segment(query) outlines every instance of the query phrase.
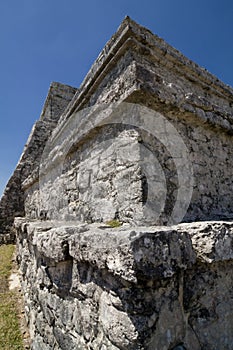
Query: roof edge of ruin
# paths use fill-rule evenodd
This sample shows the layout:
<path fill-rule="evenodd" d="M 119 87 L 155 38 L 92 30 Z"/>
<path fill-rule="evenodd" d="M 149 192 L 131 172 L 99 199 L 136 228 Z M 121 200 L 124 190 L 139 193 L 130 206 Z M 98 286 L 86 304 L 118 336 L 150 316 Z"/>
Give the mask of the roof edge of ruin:
<path fill-rule="evenodd" d="M 72 91 L 74 95 L 77 93 L 78 89 L 77 87 L 74 87 L 67 84 L 65 84 L 58 82 L 53 81 L 50 84 L 47 94 L 39 119 L 41 120 L 43 119 L 49 104 L 50 104 L 51 99 L 55 94 L 59 94 L 60 92 L 60 97 L 63 98 L 62 93 L 64 91 Z"/>
<path fill-rule="evenodd" d="M 188 71 L 192 76 L 196 77 L 196 81 L 203 82 L 211 87 L 216 94 L 219 90 L 219 93 L 229 99 L 233 99 L 233 88 L 224 83 L 215 76 L 185 56 L 179 51 L 166 42 L 166 41 L 146 28 L 140 25 L 128 16 L 126 16 L 115 33 L 106 44 L 91 67 L 84 79 L 79 89 L 68 106 L 65 112 L 65 119 L 71 115 L 76 110 L 79 105 L 79 103 L 102 73 L 113 60 L 115 61 L 119 52 L 123 47 L 129 39 L 135 39 L 135 45 L 142 43 L 150 48 L 156 49 L 159 56 L 175 62 L 178 65 L 184 67 L 184 76 Z"/>

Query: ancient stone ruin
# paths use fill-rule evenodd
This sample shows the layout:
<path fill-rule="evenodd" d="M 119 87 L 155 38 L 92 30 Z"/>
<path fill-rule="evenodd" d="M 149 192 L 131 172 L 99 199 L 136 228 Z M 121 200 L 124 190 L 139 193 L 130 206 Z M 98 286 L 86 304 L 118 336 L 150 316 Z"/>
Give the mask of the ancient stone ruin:
<path fill-rule="evenodd" d="M 233 145 L 233 90 L 156 36 L 127 17 L 99 55 L 79 89 L 57 83 L 52 83 L 40 118 L 33 128 L 20 160 L 0 202 L 0 244 L 16 240 L 26 312 L 33 350 L 118 350 L 218 350 L 231 350 L 233 346 L 233 219 L 232 165 Z"/>

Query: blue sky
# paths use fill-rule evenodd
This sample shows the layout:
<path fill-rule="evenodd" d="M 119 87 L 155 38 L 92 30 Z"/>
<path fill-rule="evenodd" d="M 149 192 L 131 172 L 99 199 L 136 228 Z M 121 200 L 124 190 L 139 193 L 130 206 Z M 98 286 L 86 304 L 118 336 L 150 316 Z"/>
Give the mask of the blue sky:
<path fill-rule="evenodd" d="M 72 0 L 9 0 L 0 2 L 0 73 L 1 78 L 0 95 L 0 196 L 7 181 L 15 167 L 32 126 L 39 117 L 50 83 L 56 81 L 77 87 L 79 86 L 100 51 L 111 36 L 117 29 L 123 18 L 127 15 L 157 34 L 188 57 L 211 72 L 224 82 L 233 87 L 233 0 L 147 0 L 141 1 L 133 0 L 88 0 L 84 1 Z"/>

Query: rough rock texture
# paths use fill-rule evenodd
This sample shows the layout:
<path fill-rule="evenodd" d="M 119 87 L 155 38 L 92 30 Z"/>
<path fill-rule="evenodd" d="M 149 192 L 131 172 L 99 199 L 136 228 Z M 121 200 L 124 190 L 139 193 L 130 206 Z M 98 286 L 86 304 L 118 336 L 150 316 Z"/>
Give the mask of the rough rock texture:
<path fill-rule="evenodd" d="M 32 341 L 32 349 L 44 350 L 55 349 L 69 350 L 73 349 L 124 350 L 134 349 L 159 350 L 177 349 L 204 350 L 231 350 L 233 342 L 233 300 L 232 296 L 233 282 L 233 222 L 202 222 L 191 224 L 182 224 L 171 227 L 138 227 L 133 229 L 126 225 L 113 229 L 106 225 L 73 223 L 63 226 L 53 222 L 39 222 L 29 223 L 23 219 L 18 219 L 16 223 L 17 233 L 18 258 L 22 275 L 22 286 L 25 296 L 26 308 Z"/>
<path fill-rule="evenodd" d="M 127 125 L 122 128 L 124 117 L 121 122 L 118 114 L 114 120 L 114 112 L 108 125 L 102 123 L 101 108 L 116 101 L 118 105 L 124 102 L 139 104 L 152 110 L 175 126 L 187 149 L 189 162 L 192 166 L 193 175 L 192 196 L 184 221 L 188 221 L 231 218 L 233 209 L 232 178 L 233 128 L 232 89 L 186 58 L 159 38 L 127 18 L 113 37 L 107 44 L 88 74 L 80 88 L 60 118 L 57 126 L 49 140 L 51 144 L 43 155 L 42 170 L 46 168 L 46 175 L 36 179 L 29 177 L 26 182 L 25 191 L 25 211 L 28 218 L 38 219 L 42 211 L 48 219 L 81 220 L 90 222 L 103 221 L 107 219 L 119 219 L 124 222 L 148 225 L 157 223 L 166 224 L 177 199 L 177 192 L 180 188 L 179 169 L 174 162 L 176 158 L 162 143 L 159 136 L 154 137 L 155 126 L 149 130 L 152 135 L 139 126 Z M 160 167 L 164 177 L 151 179 L 154 187 L 160 181 L 166 184 L 167 195 L 164 206 L 164 211 L 158 221 L 148 214 L 155 209 L 155 200 L 151 208 L 144 210 L 147 188 L 145 163 L 140 165 L 145 157 L 144 149 L 154 159 L 147 162 L 156 168 Z M 75 129 L 72 141 L 68 148 L 67 141 Z M 90 112 L 83 112 L 83 107 L 90 108 Z M 175 141 L 172 150 L 176 149 Z M 123 188 L 129 189 L 126 194 Z M 162 202 L 160 197 L 157 203 Z"/>
<path fill-rule="evenodd" d="M 16 220 L 18 255 L 33 350 L 118 350 L 143 350 L 229 350 L 233 348 L 232 247 L 233 215 L 232 168 L 233 140 L 233 91 L 152 33 L 126 17 L 116 33 L 106 45 L 87 75 L 79 90 L 58 84 L 52 84 L 41 118 L 34 127 L 21 159 L 0 203 L 0 233 L 9 232 L 15 215 L 25 216 Z M 124 223 L 119 229 L 112 229 L 105 224 L 109 220 Z M 200 220 L 210 221 L 176 225 L 170 223 L 190 222 Z"/>
<path fill-rule="evenodd" d="M 192 197 L 184 221 L 231 218 L 232 214 L 232 159 L 233 147 L 232 110 L 233 100 L 232 89 L 185 57 L 151 32 L 137 24 L 127 17 L 102 51 L 87 75 L 79 90 L 56 83 L 52 84 L 41 118 L 35 125 L 15 172 L 8 184 L 4 195 L 0 203 L 0 233 L 9 233 L 14 217 L 24 215 L 32 219 L 37 219 L 43 216 L 51 219 L 80 220 L 91 222 L 113 219 L 140 224 L 166 224 L 176 202 L 181 186 L 179 182 L 179 172 L 184 166 L 177 167 L 174 161 L 176 157 L 162 144 L 159 137 L 154 137 L 154 130 L 149 130 L 152 135 L 141 128 L 131 125 L 131 132 L 127 134 L 120 125 L 100 125 L 101 117 L 98 108 L 117 101 L 118 105 L 124 101 L 147 107 L 174 125 L 187 148 L 188 156 L 193 172 Z M 153 187 L 159 182 L 166 184 L 167 197 L 159 221 L 149 214 L 155 210 L 155 199 L 150 208 L 144 206 L 148 194 L 146 174 L 148 170 L 140 162 L 145 158 L 145 152 L 141 150 L 146 148 L 154 160 L 146 163 L 154 164 L 154 168 L 161 167 L 162 176 L 152 178 Z M 75 129 L 77 136 L 70 148 L 65 148 L 64 142 Z M 83 107 L 96 108 L 95 113 L 82 113 Z M 44 164 L 47 171 L 46 177 L 40 176 L 39 166 L 43 169 Z M 54 161 L 63 170 L 59 173 L 55 171 Z M 49 141 L 53 147 L 43 152 Z M 123 188 L 129 188 L 127 200 Z M 166 194 L 162 193 L 157 203 L 162 203 L 161 198 Z M 182 206 L 182 197 L 178 205 Z M 134 163 L 134 167 L 127 166 Z M 158 196 L 158 190 L 154 197 Z"/>

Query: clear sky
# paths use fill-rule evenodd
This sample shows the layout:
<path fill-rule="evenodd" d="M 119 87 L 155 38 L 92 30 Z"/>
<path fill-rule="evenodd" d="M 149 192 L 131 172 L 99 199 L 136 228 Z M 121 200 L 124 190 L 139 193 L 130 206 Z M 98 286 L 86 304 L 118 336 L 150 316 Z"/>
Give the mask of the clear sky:
<path fill-rule="evenodd" d="M 233 86 L 233 0 L 227 0 L 113 0 L 13 0 L 1 1 L 0 6 L 0 126 L 0 195 L 16 165 L 33 124 L 39 118 L 50 83 L 56 81 L 73 86 L 78 87 L 101 50 L 108 40 L 117 29 L 123 19 L 127 15 L 160 36 L 188 57 L 211 72 L 224 82 Z"/>

